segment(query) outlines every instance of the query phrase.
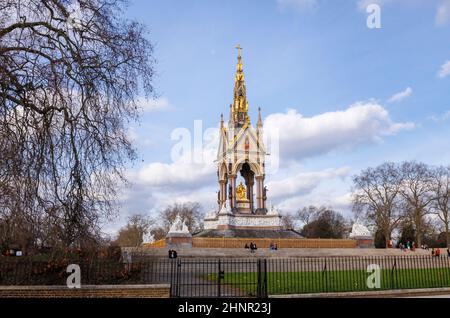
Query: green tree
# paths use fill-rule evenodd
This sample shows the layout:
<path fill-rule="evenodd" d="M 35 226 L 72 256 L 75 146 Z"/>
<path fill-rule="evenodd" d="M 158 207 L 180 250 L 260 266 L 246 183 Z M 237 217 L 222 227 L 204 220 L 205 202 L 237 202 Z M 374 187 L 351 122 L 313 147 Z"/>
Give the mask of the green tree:
<path fill-rule="evenodd" d="M 320 208 L 315 210 L 317 211 L 307 224 L 304 225 L 301 231 L 301 235 L 307 238 L 329 238 L 340 239 L 345 237 L 348 231 L 348 225 L 344 217 L 340 213 L 328 208 Z"/>

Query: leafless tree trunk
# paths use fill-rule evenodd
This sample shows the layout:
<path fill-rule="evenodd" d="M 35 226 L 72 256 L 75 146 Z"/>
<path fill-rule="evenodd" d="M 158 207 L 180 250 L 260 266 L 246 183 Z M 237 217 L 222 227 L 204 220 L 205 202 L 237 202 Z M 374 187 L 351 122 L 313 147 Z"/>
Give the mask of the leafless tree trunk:
<path fill-rule="evenodd" d="M 434 199 L 432 191 L 432 182 L 433 180 L 431 171 L 429 167 L 423 163 L 411 162 L 404 162 L 401 166 L 401 170 L 403 177 L 401 192 L 406 204 L 406 210 L 408 215 L 415 227 L 416 235 L 416 242 L 417 246 L 421 246 L 424 226 L 425 216 L 430 213 L 430 206 Z"/>
<path fill-rule="evenodd" d="M 162 223 L 162 226 L 166 234 L 167 234 L 171 225 L 174 221 L 177 215 L 180 215 L 181 219 L 185 222 L 190 232 L 193 233 L 201 231 L 203 228 L 203 219 L 204 215 L 202 212 L 200 204 L 196 202 L 188 202 L 184 203 L 176 203 L 166 208 L 159 213 L 159 219 Z"/>
<path fill-rule="evenodd" d="M 145 215 L 136 214 L 129 217 L 126 225 L 120 229 L 116 241 L 117 244 L 122 247 L 137 247 L 141 246 L 144 241 L 144 236 L 148 234 L 150 230 L 152 223 L 155 221 Z"/>
<path fill-rule="evenodd" d="M 295 219 L 294 215 L 280 211 L 281 217 L 282 215 L 282 220 L 284 229 L 290 230 L 294 230 L 295 228 Z"/>
<path fill-rule="evenodd" d="M 393 163 L 385 163 L 375 168 L 369 168 L 363 171 L 358 175 L 353 178 L 354 189 L 353 200 L 353 209 L 357 215 L 361 215 L 378 229 L 382 231 L 386 241 L 386 246 L 388 246 L 388 242 L 391 238 L 392 231 L 397 227 L 404 216 L 401 210 L 401 199 L 400 194 L 402 182 L 402 176 L 397 165 Z"/>
<path fill-rule="evenodd" d="M 449 232 L 450 214 L 450 167 L 439 167 L 434 170 L 433 175 L 433 192 L 434 200 L 432 204 L 432 209 L 433 213 L 437 215 L 440 221 L 443 223 L 446 235 L 446 243 L 447 247 L 450 247 L 450 234 Z"/>
<path fill-rule="evenodd" d="M 125 162 L 136 155 L 126 135 L 126 124 L 138 116 L 135 100 L 142 89 L 150 95 L 153 90 L 151 84 L 153 73 L 152 46 L 145 37 L 145 29 L 140 24 L 124 20 L 121 15 L 122 0 L 75 0 L 71 1 L 55 0 L 0 0 L 0 214 L 0 220 L 13 219 L 19 217 L 28 221 L 35 240 L 48 240 L 66 245 L 79 244 L 87 238 L 91 238 L 98 233 L 100 219 L 111 215 L 118 183 L 124 181 L 122 173 Z"/>

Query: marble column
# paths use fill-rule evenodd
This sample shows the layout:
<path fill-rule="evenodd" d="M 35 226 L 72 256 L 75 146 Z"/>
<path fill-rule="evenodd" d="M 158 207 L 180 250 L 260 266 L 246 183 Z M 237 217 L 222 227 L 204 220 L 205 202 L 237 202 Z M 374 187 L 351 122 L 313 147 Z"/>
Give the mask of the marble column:
<path fill-rule="evenodd" d="M 262 178 L 261 176 L 257 176 L 256 179 L 256 197 L 257 209 L 261 209 L 262 207 Z"/>
<path fill-rule="evenodd" d="M 226 180 L 221 180 L 219 181 L 220 187 L 220 198 L 219 196 L 220 203 L 220 207 L 222 207 L 223 203 L 226 201 L 227 197 L 227 184 Z"/>
<path fill-rule="evenodd" d="M 229 193 L 230 205 L 231 208 L 235 208 L 236 204 L 236 175 L 232 175 L 229 177 L 229 181 L 231 186 L 231 193 Z"/>

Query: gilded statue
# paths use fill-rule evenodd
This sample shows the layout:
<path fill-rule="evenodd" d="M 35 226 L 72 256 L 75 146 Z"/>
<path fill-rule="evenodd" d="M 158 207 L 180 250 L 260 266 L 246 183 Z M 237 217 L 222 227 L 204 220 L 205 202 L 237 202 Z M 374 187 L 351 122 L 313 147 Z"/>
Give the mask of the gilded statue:
<path fill-rule="evenodd" d="M 238 186 L 236 190 L 237 199 L 240 200 L 246 200 L 247 195 L 246 194 L 246 188 L 243 184 L 242 181 Z"/>

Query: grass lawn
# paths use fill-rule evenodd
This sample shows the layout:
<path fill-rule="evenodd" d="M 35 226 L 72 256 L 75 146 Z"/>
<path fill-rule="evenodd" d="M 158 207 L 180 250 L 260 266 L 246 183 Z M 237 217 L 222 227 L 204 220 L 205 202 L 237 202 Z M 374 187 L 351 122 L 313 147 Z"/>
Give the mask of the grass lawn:
<path fill-rule="evenodd" d="M 305 293 L 334 292 L 363 291 L 378 290 L 376 289 L 369 289 L 366 282 L 370 274 L 363 270 L 341 270 L 324 272 L 316 271 L 286 272 L 267 272 L 267 287 L 269 295 L 282 294 Z M 411 269 L 381 270 L 380 277 L 381 289 L 402 289 L 421 288 L 450 287 L 450 268 L 436 268 L 422 269 Z M 257 273 L 241 272 L 243 273 L 225 273 L 221 283 L 232 286 L 246 292 L 249 296 L 256 294 L 257 286 Z M 210 274 L 205 278 L 211 281 L 217 280 L 217 274 Z"/>

